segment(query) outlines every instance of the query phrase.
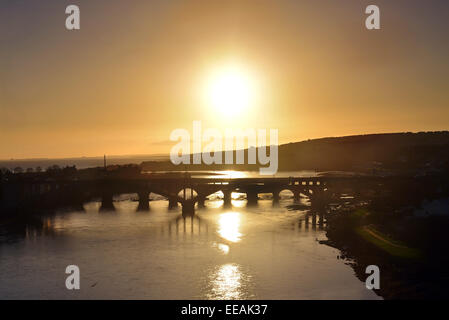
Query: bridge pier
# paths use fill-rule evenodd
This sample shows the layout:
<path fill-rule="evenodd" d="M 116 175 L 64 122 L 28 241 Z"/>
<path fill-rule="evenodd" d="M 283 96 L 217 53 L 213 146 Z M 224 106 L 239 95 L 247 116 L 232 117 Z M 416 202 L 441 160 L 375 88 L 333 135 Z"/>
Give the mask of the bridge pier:
<path fill-rule="evenodd" d="M 202 194 L 198 194 L 197 198 L 198 206 L 202 208 L 205 207 L 206 196 Z"/>
<path fill-rule="evenodd" d="M 324 191 L 320 190 L 321 191 L 316 190 L 311 196 L 310 198 L 311 202 L 311 206 L 319 210 L 323 210 L 326 205 L 325 200 L 325 196 Z"/>
<path fill-rule="evenodd" d="M 184 217 L 187 216 L 193 216 L 195 212 L 195 202 L 193 199 L 190 199 L 182 201 L 182 214 Z"/>
<path fill-rule="evenodd" d="M 139 193 L 138 191 L 139 200 L 138 211 L 148 211 L 150 210 L 149 201 L 149 192 L 147 191 L 140 191 Z"/>
<path fill-rule="evenodd" d="M 249 191 L 246 193 L 247 197 L 247 205 L 256 205 L 258 200 L 258 192 L 256 191 Z"/>
<path fill-rule="evenodd" d="M 322 229 L 324 225 L 324 213 L 322 210 L 319 214 L 319 225 L 320 229 Z"/>
<path fill-rule="evenodd" d="M 224 202 L 224 206 L 227 207 L 231 206 L 231 199 L 232 199 L 231 197 L 232 191 L 228 190 L 222 190 L 224 196 L 223 198 Z"/>
<path fill-rule="evenodd" d="M 295 203 L 299 203 L 300 201 L 300 193 L 299 191 L 295 191 L 293 192 L 294 196 L 293 198 Z"/>
<path fill-rule="evenodd" d="M 177 207 L 178 205 L 178 201 L 176 197 L 169 197 L 169 209 L 173 209 Z"/>
<path fill-rule="evenodd" d="M 113 194 L 110 192 L 104 192 L 102 196 L 102 201 L 100 209 L 100 211 L 114 211 L 115 209 L 114 205 L 113 204 Z"/>
<path fill-rule="evenodd" d="M 275 190 L 272 194 L 273 194 L 273 204 L 279 204 L 280 196 L 280 192 L 279 190 Z"/>

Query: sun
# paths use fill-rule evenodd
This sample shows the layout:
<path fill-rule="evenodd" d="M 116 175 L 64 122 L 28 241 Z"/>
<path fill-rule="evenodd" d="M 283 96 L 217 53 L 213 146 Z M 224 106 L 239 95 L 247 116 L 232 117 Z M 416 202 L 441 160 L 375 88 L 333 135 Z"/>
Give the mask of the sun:
<path fill-rule="evenodd" d="M 206 94 L 207 104 L 222 114 L 228 116 L 234 116 L 248 109 L 254 104 L 255 96 L 255 83 L 249 72 L 240 66 L 230 65 L 218 69 L 211 73 L 206 85 Z"/>

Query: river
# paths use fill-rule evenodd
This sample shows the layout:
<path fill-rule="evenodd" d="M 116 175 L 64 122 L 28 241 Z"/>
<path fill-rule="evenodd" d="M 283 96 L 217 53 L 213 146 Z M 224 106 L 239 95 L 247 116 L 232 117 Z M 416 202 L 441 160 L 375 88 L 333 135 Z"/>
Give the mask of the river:
<path fill-rule="evenodd" d="M 281 194 L 280 206 L 273 207 L 270 199 L 259 200 L 257 207 L 246 207 L 246 200 L 238 198 L 234 200 L 232 208 L 222 208 L 222 201 L 217 196 L 206 202 L 206 207 L 197 210 L 195 218 L 183 218 L 179 209 L 168 210 L 168 202 L 152 193 L 149 212 L 136 212 L 137 204 L 134 195 L 121 195 L 114 203 L 116 210 L 112 212 L 99 212 L 100 202 L 85 203 L 83 210 L 60 212 L 33 222 L 2 229 L 0 237 L 0 299 L 39 299 L 380 299 L 371 291 L 366 289 L 364 283 L 359 280 L 350 266 L 338 257 L 339 251 L 316 241 L 326 239 L 325 232 L 318 226 L 307 226 L 302 222 L 306 212 L 289 210 L 286 206 L 294 202 L 289 196 Z M 69 291 L 65 286 L 65 270 L 67 265 L 76 265 L 80 268 L 81 289 Z"/>

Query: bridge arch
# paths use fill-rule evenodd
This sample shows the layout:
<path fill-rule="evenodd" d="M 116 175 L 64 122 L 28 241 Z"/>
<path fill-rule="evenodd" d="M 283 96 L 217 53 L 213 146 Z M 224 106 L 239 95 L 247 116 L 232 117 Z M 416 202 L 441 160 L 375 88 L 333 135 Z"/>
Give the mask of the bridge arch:
<path fill-rule="evenodd" d="M 149 198 L 152 200 L 163 200 L 167 199 L 167 195 L 161 192 L 157 192 L 157 191 L 150 190 L 149 194 Z"/>
<path fill-rule="evenodd" d="M 274 193 L 278 193 L 279 198 L 282 199 L 287 199 L 294 198 L 295 196 L 295 191 L 290 188 L 280 188 L 280 189 L 273 192 L 273 199 L 274 197 Z"/>

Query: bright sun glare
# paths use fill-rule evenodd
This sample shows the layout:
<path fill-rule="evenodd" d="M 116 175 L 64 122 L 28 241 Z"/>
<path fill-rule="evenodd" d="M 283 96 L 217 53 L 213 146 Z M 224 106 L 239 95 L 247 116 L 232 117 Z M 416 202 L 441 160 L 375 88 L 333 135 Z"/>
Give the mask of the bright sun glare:
<path fill-rule="evenodd" d="M 244 69 L 237 66 L 227 66 L 217 70 L 212 74 L 207 83 L 206 93 L 208 104 L 224 115 L 229 116 L 235 115 L 249 108 L 254 102 L 255 88 L 254 81 Z"/>

